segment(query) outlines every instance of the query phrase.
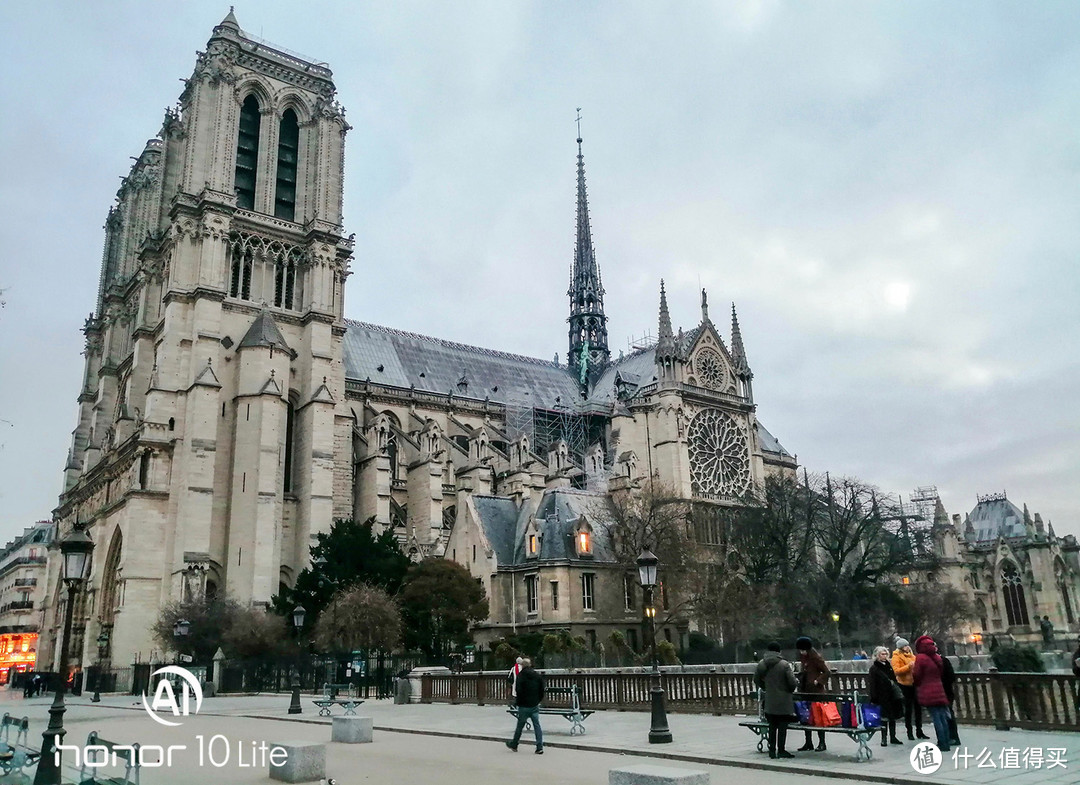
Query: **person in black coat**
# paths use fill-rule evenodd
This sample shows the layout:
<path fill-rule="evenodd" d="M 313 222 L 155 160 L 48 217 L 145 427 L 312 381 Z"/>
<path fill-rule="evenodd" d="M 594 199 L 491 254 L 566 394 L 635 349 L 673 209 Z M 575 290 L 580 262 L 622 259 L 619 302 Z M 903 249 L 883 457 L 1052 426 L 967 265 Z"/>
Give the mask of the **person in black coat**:
<path fill-rule="evenodd" d="M 517 677 L 516 688 L 517 724 L 512 740 L 506 742 L 507 747 L 516 752 L 525 723 L 531 721 L 534 732 L 536 745 L 535 754 L 543 754 L 543 736 L 539 720 L 539 707 L 545 695 L 545 685 L 542 675 L 532 668 L 531 660 L 524 658 L 521 662 L 522 669 Z"/>
<path fill-rule="evenodd" d="M 882 723 L 881 740 L 882 747 L 890 743 L 898 745 L 904 744 L 896 735 L 896 720 L 904 716 L 903 694 L 896 679 L 890 660 L 889 650 L 883 646 L 878 646 L 873 653 L 873 660 L 868 672 L 869 699 L 871 703 L 880 706 Z"/>
<path fill-rule="evenodd" d="M 790 663 L 782 657 L 780 643 L 773 642 L 768 645 L 768 650 L 757 666 L 754 678 L 756 686 L 763 691 L 763 707 L 765 718 L 769 724 L 768 733 L 769 758 L 793 758 L 794 756 L 785 750 L 788 723 L 796 720 L 793 696 L 798 684 Z"/>
<path fill-rule="evenodd" d="M 945 693 L 949 703 L 949 716 L 947 722 L 951 745 L 959 745 L 960 743 L 954 709 L 953 708 L 955 701 L 955 688 L 956 676 L 955 671 L 948 657 L 942 656 L 942 663 L 943 667 L 942 676 L 942 682 Z"/>

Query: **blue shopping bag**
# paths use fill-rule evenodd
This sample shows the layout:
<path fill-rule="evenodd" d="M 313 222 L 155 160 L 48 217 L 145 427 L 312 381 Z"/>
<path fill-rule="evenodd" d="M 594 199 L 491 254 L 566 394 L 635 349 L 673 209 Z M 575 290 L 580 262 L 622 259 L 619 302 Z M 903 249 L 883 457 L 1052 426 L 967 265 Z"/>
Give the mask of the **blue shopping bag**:
<path fill-rule="evenodd" d="M 794 703 L 797 716 L 798 716 L 799 724 L 806 725 L 810 725 L 810 702 L 804 701 L 796 701 Z"/>
<path fill-rule="evenodd" d="M 881 726 L 881 706 L 873 704 L 864 704 L 862 708 L 862 714 L 865 727 L 870 728 L 876 728 Z"/>

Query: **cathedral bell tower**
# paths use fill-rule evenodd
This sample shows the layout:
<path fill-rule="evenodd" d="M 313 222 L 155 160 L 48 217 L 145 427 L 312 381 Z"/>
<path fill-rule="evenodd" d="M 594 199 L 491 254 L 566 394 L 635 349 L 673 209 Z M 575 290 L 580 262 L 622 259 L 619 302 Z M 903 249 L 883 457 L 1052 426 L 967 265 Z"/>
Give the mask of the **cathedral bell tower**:
<path fill-rule="evenodd" d="M 597 378 L 610 358 L 608 344 L 607 321 L 603 302 L 604 292 L 591 238 L 579 116 L 579 134 L 578 139 L 576 241 L 568 294 L 570 300 L 568 365 L 578 378 L 583 394 L 587 394 L 590 383 Z"/>
<path fill-rule="evenodd" d="M 307 565 L 312 537 L 349 513 L 348 495 L 334 492 L 351 484 L 351 416 L 344 404 L 343 297 L 354 242 L 342 234 L 342 198 L 346 123 L 329 67 L 278 48 L 243 32 L 231 10 L 214 29 L 174 109 L 167 110 L 159 138 L 150 141 L 129 174 L 108 217 L 97 311 L 86 321 L 87 359 L 78 420 L 56 517 L 62 537 L 75 521 L 86 526 L 110 568 L 95 573 L 93 590 L 114 599 L 83 619 L 88 642 L 106 634 L 112 660 L 127 662 L 154 649 L 149 630 L 160 605 L 199 593 L 226 592 L 239 602 L 264 604 Z M 47 608 L 46 626 L 56 623 L 55 608 Z"/>

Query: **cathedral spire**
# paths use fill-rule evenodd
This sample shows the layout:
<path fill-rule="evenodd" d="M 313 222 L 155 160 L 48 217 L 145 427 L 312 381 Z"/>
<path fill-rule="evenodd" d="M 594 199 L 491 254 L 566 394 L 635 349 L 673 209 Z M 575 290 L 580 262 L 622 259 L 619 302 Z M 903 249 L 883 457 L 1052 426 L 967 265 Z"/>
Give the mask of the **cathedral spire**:
<path fill-rule="evenodd" d="M 735 306 L 732 302 L 732 322 L 731 335 L 732 355 L 736 365 L 736 370 L 742 373 L 750 373 L 749 365 L 747 360 Z"/>
<path fill-rule="evenodd" d="M 606 319 L 603 302 L 604 291 L 591 237 L 580 127 L 580 109 L 578 109 L 577 123 L 578 128 L 576 241 L 568 295 L 570 299 L 569 367 L 584 380 L 610 360 Z"/>
<path fill-rule="evenodd" d="M 664 282 L 661 278 L 660 287 L 659 324 L 656 354 L 658 358 L 675 356 L 675 346 Z"/>

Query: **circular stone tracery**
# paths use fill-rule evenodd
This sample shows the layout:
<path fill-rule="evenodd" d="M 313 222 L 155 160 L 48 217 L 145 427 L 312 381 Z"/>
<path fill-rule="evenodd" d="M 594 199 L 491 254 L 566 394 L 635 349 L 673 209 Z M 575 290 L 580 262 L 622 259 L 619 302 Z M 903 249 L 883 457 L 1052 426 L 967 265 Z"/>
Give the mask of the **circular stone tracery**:
<path fill-rule="evenodd" d="M 729 498 L 740 497 L 749 490 L 751 482 L 747 435 L 741 424 L 728 413 L 715 409 L 706 409 L 693 418 L 688 431 L 688 447 L 693 495 L 705 498 Z"/>
<path fill-rule="evenodd" d="M 724 362 L 718 353 L 711 349 L 706 348 L 699 351 L 695 363 L 695 367 L 702 386 L 712 389 L 721 390 L 728 386 L 727 370 Z"/>

